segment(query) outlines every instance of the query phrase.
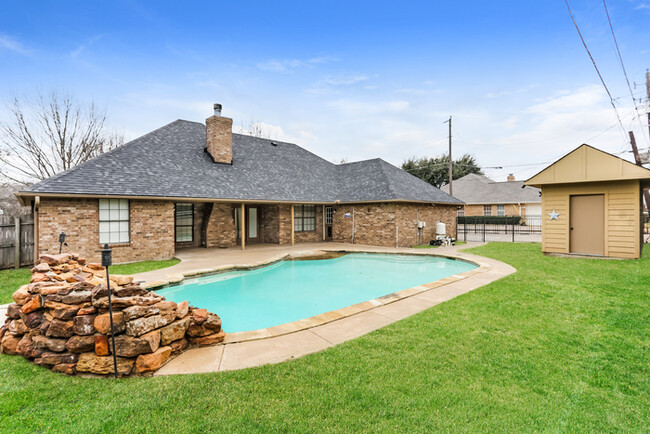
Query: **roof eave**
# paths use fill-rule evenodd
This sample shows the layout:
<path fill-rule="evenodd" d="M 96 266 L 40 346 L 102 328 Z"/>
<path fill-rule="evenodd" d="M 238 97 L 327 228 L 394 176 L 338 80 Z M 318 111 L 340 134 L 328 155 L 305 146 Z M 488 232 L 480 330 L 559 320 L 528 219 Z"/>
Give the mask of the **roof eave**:
<path fill-rule="evenodd" d="M 31 203 L 31 198 L 39 196 L 43 198 L 63 198 L 94 199 L 111 198 L 145 200 L 183 201 L 204 202 L 237 203 L 272 203 L 283 204 L 302 203 L 332 205 L 340 205 L 367 203 L 373 203 L 386 202 L 395 203 L 399 202 L 404 203 L 416 203 L 440 205 L 465 205 L 462 201 L 456 202 L 434 201 L 421 201 L 406 199 L 376 199 L 361 201 L 342 201 L 338 200 L 330 201 L 281 200 L 256 199 L 222 198 L 196 197 L 162 196 L 136 195 L 119 195 L 71 193 L 46 193 L 26 191 L 22 191 L 15 194 L 21 204 Z"/>

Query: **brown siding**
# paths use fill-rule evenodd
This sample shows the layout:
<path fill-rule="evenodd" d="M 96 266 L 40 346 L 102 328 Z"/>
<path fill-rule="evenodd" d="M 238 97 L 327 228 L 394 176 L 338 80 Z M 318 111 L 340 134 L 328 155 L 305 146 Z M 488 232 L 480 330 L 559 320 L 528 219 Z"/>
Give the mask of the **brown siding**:
<path fill-rule="evenodd" d="M 551 185 L 543 186 L 542 200 L 543 208 L 543 223 L 542 252 L 565 253 L 570 253 L 569 237 L 569 229 L 570 195 L 605 194 L 605 256 L 628 258 L 638 258 L 640 254 L 640 189 L 638 181 L 618 181 L 581 184 Z M 554 210 L 560 214 L 559 219 L 551 221 L 547 214 Z"/>
<path fill-rule="evenodd" d="M 39 210 L 39 254 L 59 252 L 58 236 L 61 231 L 66 233 L 68 246 L 65 251 L 78 253 L 92 262 L 100 262 L 99 225 L 99 203 L 97 199 L 42 199 Z M 170 259 L 174 254 L 174 242 L 173 231 L 174 223 L 173 202 L 162 201 L 130 200 L 130 243 L 112 245 L 114 263 L 130 262 L 146 260 Z"/>

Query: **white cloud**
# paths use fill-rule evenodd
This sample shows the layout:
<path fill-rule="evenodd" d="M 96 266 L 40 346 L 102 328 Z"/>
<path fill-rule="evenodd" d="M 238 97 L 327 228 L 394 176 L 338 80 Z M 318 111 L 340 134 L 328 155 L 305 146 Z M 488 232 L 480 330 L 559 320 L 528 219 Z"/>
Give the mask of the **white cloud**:
<path fill-rule="evenodd" d="M 70 51 L 69 53 L 70 57 L 75 58 L 79 56 L 89 47 L 97 41 L 101 39 L 105 35 L 96 35 L 94 36 L 84 43 L 80 45 L 75 49 Z"/>
<path fill-rule="evenodd" d="M 6 50 L 14 52 L 20 54 L 25 55 L 29 54 L 29 50 L 25 48 L 23 44 L 15 39 L 8 36 L 4 34 L 0 34 L 0 50 Z"/>
<path fill-rule="evenodd" d="M 403 112 L 409 109 L 410 103 L 404 100 L 377 102 L 368 102 L 349 99 L 341 99 L 329 102 L 329 106 L 337 110 L 343 114 L 356 117 L 376 116 L 385 113 L 390 113 L 394 114 Z"/>
<path fill-rule="evenodd" d="M 312 69 L 317 65 L 329 63 L 336 61 L 336 58 L 328 56 L 324 56 L 320 57 L 315 57 L 304 60 L 296 59 L 271 59 L 267 61 L 259 63 L 256 65 L 259 69 L 267 71 L 284 73 L 299 69 Z"/>
<path fill-rule="evenodd" d="M 306 89 L 306 93 L 313 94 L 317 94 L 338 93 L 339 88 L 352 86 L 361 83 L 367 82 L 370 78 L 369 76 L 360 74 L 354 75 L 341 75 L 331 76 L 329 75 L 324 77 Z M 365 88 L 369 86 L 364 86 Z"/>
<path fill-rule="evenodd" d="M 334 86 L 346 85 L 350 85 L 365 81 L 366 81 L 370 78 L 368 76 L 362 75 L 344 76 L 340 75 L 338 76 L 328 76 L 323 79 L 324 83 Z"/>
<path fill-rule="evenodd" d="M 531 85 L 522 88 L 502 91 L 494 92 L 489 92 L 483 96 L 485 98 L 492 99 L 497 98 L 519 94 L 526 92 L 538 86 L 536 85 Z"/>

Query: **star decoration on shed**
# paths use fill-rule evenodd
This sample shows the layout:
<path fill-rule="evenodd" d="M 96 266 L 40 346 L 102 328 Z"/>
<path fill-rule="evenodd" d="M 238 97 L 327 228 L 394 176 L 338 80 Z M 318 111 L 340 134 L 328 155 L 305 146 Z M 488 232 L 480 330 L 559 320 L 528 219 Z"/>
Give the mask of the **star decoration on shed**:
<path fill-rule="evenodd" d="M 553 211 L 550 213 L 547 214 L 550 216 L 550 220 L 559 220 L 558 216 L 559 218 L 560 213 L 557 213 L 554 208 Z"/>

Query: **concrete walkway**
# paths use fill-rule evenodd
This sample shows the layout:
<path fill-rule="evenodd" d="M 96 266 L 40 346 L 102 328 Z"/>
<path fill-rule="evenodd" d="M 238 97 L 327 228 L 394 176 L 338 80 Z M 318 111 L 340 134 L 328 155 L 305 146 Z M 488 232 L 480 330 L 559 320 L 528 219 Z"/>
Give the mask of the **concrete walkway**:
<path fill-rule="evenodd" d="M 482 266 L 464 278 L 453 276 L 442 281 L 423 285 L 403 291 L 401 297 L 339 319 L 332 319 L 300 330 L 271 337 L 260 335 L 259 339 L 240 341 L 227 339 L 225 344 L 211 347 L 192 349 L 171 360 L 154 375 L 168 375 L 226 371 L 282 362 L 320 351 L 363 335 L 499 279 L 516 271 L 507 264 L 479 256 L 458 252 L 462 248 L 472 247 L 481 243 L 471 243 L 467 245 L 434 249 L 418 249 L 390 248 L 332 243 L 309 243 L 293 247 L 265 246 L 254 246 L 246 251 L 223 249 L 216 251 L 210 256 L 205 249 L 195 249 L 178 253 L 183 262 L 171 268 L 137 275 L 140 280 L 166 280 L 168 273 L 177 278 L 178 273 L 193 273 L 198 267 L 203 270 L 235 264 L 253 264 L 283 257 L 288 253 L 299 255 L 321 250 L 338 250 L 395 253 L 431 254 L 448 256 L 472 261 Z"/>

